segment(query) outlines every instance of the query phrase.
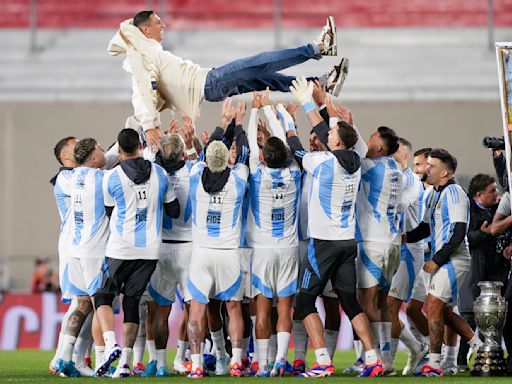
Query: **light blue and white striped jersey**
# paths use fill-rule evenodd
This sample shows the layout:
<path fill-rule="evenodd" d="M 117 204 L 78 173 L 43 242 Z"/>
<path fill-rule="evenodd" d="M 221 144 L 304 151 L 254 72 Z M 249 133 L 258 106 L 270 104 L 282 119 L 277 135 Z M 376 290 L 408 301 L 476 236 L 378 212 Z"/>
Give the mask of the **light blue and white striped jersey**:
<path fill-rule="evenodd" d="M 298 242 L 297 228 L 301 186 L 301 171 L 294 161 L 289 167 L 276 169 L 261 164 L 249 175 L 250 193 L 250 207 L 248 215 L 246 238 L 250 247 L 257 248 L 283 248 L 297 246 Z"/>
<path fill-rule="evenodd" d="M 70 203 L 68 217 L 62 230 L 61 235 L 65 241 L 63 245 L 66 249 L 65 253 L 76 258 L 103 258 L 109 233 L 108 219 L 105 213 L 105 209 L 102 185 L 103 177 L 103 171 L 100 169 L 84 166 L 75 168 L 69 182 Z"/>
<path fill-rule="evenodd" d="M 73 256 L 67 252 L 69 240 L 63 231 L 69 218 L 71 201 L 71 179 L 75 169 L 68 169 L 60 172 L 57 177 L 54 187 L 54 196 L 58 208 L 59 214 L 61 220 L 59 240 L 58 244 L 59 260 Z"/>
<path fill-rule="evenodd" d="M 309 190 L 310 192 L 313 176 L 305 171 L 302 174 L 301 188 L 301 192 L 299 208 L 299 216 L 298 233 L 298 237 L 300 241 L 304 241 L 309 240 L 308 229 L 308 210 Z"/>
<path fill-rule="evenodd" d="M 408 232 L 417 227 L 422 222 L 424 209 L 423 202 L 424 192 L 424 188 L 423 184 L 417 175 L 413 173 L 410 168 L 406 168 L 403 172 L 402 187 L 402 193 L 400 215 L 400 228 L 401 230 L 399 236 L 396 236 L 396 244 L 401 245 L 401 234 Z M 404 247 L 408 248 L 410 254 L 419 260 L 423 260 L 424 255 L 423 240 L 416 243 L 411 243 L 405 244 L 402 248 L 402 255 L 404 251 Z"/>
<path fill-rule="evenodd" d="M 162 226 L 164 209 L 163 204 L 177 199 L 165 169 L 152 163 L 151 175 L 145 183 L 135 184 L 125 173 L 120 165 L 110 171 L 105 172 L 103 186 L 105 205 L 114 207 L 110 221 L 110 236 L 107 243 L 106 256 L 117 259 L 131 260 L 140 259 L 158 259 L 162 238 Z"/>
<path fill-rule="evenodd" d="M 464 190 L 458 184 L 452 183 L 445 187 L 441 187 L 441 191 L 436 191 L 434 188 L 428 199 L 423 222 L 430 224 L 431 238 L 431 256 L 435 255 L 452 237 L 455 223 L 466 223 L 466 231 L 468 230 L 470 218 L 470 202 Z M 451 256 L 451 258 L 458 256 L 470 258 L 467 237 L 465 239 Z"/>
<path fill-rule="evenodd" d="M 183 167 L 169 175 L 170 180 L 175 189 L 175 193 L 178 199 L 180 206 L 180 214 L 177 219 L 173 219 L 164 214 L 163 223 L 163 240 L 182 241 L 192 241 L 191 227 L 192 223 L 192 212 L 191 203 L 189 195 L 190 177 L 190 171 L 194 163 L 193 161 L 186 161 Z"/>
<path fill-rule="evenodd" d="M 239 163 L 231 169 L 228 180 L 221 191 L 210 194 L 204 190 L 201 177 L 206 167 L 206 163 L 198 162 L 191 168 L 190 179 L 190 195 L 192 210 L 192 235 L 194 246 L 198 246 L 210 248 L 234 249 L 239 247 L 242 225 L 241 221 L 242 205 L 247 185 L 248 167 Z"/>
<path fill-rule="evenodd" d="M 356 207 L 357 217 L 357 222 L 356 241 L 369 241 L 387 243 L 392 243 L 400 233 L 400 206 L 402 190 L 402 177 L 401 166 L 391 157 L 386 156 L 374 159 L 366 158 L 361 160 L 361 182 L 358 194 Z"/>
<path fill-rule="evenodd" d="M 311 238 L 323 240 L 345 240 L 354 239 L 355 229 L 355 207 L 357 192 L 361 176 L 360 169 L 351 174 L 340 165 L 335 155 L 330 152 L 305 153 L 302 162 L 303 168 L 313 177 L 308 198 L 308 234 Z"/>

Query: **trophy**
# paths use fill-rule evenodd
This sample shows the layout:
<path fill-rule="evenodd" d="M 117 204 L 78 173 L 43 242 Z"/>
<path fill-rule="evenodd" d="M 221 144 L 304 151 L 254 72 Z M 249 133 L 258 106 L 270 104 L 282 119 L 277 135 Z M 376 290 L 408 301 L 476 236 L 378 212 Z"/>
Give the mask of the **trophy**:
<path fill-rule="evenodd" d="M 477 283 L 481 290 L 480 296 L 475 301 L 473 306 L 474 310 L 476 324 L 484 338 L 484 343 L 478 350 L 471 372 L 471 376 L 504 376 L 506 373 L 506 364 L 500 342 L 501 331 L 504 325 L 507 311 L 507 303 L 501 295 L 500 290 L 504 283 L 497 281 L 485 281 Z"/>

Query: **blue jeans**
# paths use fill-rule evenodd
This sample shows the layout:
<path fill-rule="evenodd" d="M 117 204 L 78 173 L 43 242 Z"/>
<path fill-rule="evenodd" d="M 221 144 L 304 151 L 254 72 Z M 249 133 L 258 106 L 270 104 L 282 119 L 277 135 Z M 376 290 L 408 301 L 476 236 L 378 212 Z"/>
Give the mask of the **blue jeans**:
<path fill-rule="evenodd" d="M 296 77 L 283 75 L 277 71 L 302 63 L 310 59 L 314 59 L 318 60 L 322 57 L 312 44 L 295 48 L 261 53 L 253 56 L 233 61 L 218 68 L 214 68 L 208 72 L 205 85 L 205 97 L 207 101 L 215 102 L 221 101 L 230 96 L 256 91 L 263 91 L 268 87 L 273 91 L 289 92 L 290 83 Z"/>

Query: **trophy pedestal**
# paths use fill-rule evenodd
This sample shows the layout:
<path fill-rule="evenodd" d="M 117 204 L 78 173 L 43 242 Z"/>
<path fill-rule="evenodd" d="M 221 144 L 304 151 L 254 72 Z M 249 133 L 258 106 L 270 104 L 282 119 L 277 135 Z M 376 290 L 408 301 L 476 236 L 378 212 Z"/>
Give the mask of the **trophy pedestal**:
<path fill-rule="evenodd" d="M 506 376 L 507 367 L 506 360 L 504 357 L 503 349 L 500 347 L 491 347 L 484 345 L 478 349 L 477 354 L 470 372 L 471 376 L 491 377 L 502 376 Z"/>

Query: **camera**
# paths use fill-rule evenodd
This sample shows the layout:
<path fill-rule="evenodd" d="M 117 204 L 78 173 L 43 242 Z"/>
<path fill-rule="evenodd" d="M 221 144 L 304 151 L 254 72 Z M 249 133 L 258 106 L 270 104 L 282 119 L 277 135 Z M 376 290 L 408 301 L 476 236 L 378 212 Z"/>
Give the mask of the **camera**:
<path fill-rule="evenodd" d="M 487 136 L 483 138 L 483 146 L 490 149 L 501 150 L 505 150 L 505 144 L 504 137 L 491 137 Z"/>

